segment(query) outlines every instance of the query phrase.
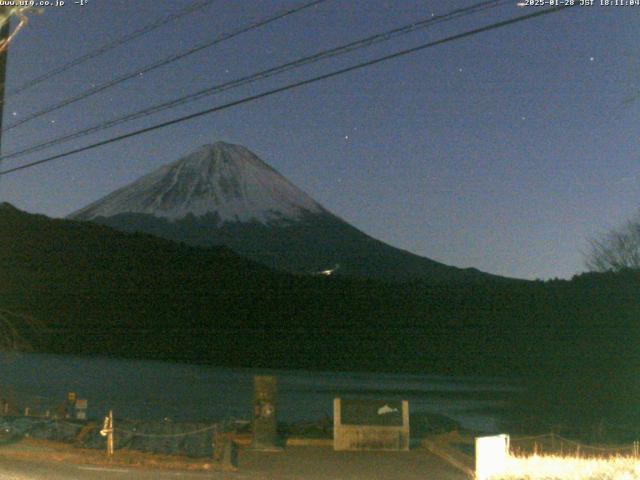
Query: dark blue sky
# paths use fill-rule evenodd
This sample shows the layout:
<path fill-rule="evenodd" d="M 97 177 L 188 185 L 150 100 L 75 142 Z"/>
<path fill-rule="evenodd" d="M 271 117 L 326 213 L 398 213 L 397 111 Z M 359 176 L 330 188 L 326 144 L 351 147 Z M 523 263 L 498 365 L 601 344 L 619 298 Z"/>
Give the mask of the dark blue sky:
<path fill-rule="evenodd" d="M 0 198 L 30 212 L 62 217 L 161 165 L 174 160 L 202 144 L 222 140 L 245 145 L 331 211 L 375 237 L 393 245 L 448 264 L 523 278 L 569 277 L 582 270 L 587 239 L 621 223 L 640 207 L 640 98 L 640 35 L 640 7 L 626 6 L 578 7 L 436 47 L 385 63 L 0 178 Z M 4 153 L 293 59 L 476 2 L 465 0 L 328 0 L 322 4 L 202 52 L 3 134 Z M 5 125 L 80 91 L 299 3 L 304 0 L 220 0 L 203 10 L 174 22 L 19 95 L 9 96 L 5 108 Z M 10 47 L 8 92 L 36 76 L 190 3 L 185 0 L 90 0 L 84 8 L 68 2 L 34 17 Z M 427 29 L 392 41 L 229 92 L 17 160 L 5 161 L 4 169 L 123 132 L 256 93 L 289 82 L 521 14 L 533 12 L 537 7 L 517 8 L 516 0 L 500 8 Z"/>

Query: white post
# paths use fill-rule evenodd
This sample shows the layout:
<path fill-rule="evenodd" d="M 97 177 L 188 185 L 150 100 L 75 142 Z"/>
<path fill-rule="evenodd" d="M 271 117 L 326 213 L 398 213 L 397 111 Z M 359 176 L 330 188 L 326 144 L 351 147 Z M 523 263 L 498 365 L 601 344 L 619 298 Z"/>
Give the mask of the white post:
<path fill-rule="evenodd" d="M 501 475 L 506 473 L 507 461 L 509 454 L 509 435 L 503 434 L 501 435 L 486 437 L 477 437 L 475 440 L 476 462 L 476 480 L 487 480 L 491 477 Z"/>

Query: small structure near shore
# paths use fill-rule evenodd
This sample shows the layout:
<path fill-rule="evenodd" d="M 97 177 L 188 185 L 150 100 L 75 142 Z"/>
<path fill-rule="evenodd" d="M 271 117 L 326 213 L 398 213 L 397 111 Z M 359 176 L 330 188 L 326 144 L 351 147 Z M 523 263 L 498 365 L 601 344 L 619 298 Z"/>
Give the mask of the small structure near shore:
<path fill-rule="evenodd" d="M 410 440 L 409 411 L 408 400 L 396 401 L 349 399 L 335 398 L 334 403 L 334 450 L 409 450 Z"/>
<path fill-rule="evenodd" d="M 277 428 L 277 381 L 276 377 L 270 376 L 254 376 L 254 383 L 253 422 L 253 435 L 252 448 L 257 450 L 270 451 L 276 451 L 280 450 Z"/>
<path fill-rule="evenodd" d="M 503 434 L 494 436 L 478 437 L 475 440 L 476 462 L 476 480 L 488 480 L 493 477 L 504 475 L 507 470 L 507 464 L 509 456 L 509 448 L 510 439 L 509 435 Z"/>

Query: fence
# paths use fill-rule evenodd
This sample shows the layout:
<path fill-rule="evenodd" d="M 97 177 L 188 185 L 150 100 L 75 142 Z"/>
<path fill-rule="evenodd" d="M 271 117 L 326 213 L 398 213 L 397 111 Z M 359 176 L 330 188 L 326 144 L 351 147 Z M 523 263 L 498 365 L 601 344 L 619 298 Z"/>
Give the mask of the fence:
<path fill-rule="evenodd" d="M 640 464 L 640 443 L 636 441 L 630 445 L 587 445 L 552 433 L 536 436 L 510 438 L 508 434 L 489 437 L 478 437 L 475 441 L 475 479 L 482 480 L 509 478 L 528 478 L 532 480 L 554 478 L 562 479 L 611 478 L 637 478 L 638 465 Z"/>
<path fill-rule="evenodd" d="M 515 437 L 511 437 L 510 449 L 513 454 L 554 454 L 578 457 L 600 457 L 623 456 L 631 456 L 640 457 L 640 442 L 636 441 L 630 444 L 620 445 L 594 445 L 586 444 L 560 436 L 554 433 L 535 436 Z"/>
<path fill-rule="evenodd" d="M 42 417 L 65 418 L 72 413 L 69 409 L 68 399 L 60 398 L 56 399 L 49 397 L 24 393 L 8 388 L 3 388 L 0 394 L 0 415 L 18 415 Z"/>
<path fill-rule="evenodd" d="M 222 457 L 224 451 L 229 448 L 234 428 L 233 422 L 218 422 L 209 424 L 191 423 L 175 423 L 162 421 L 150 422 L 140 422 L 115 418 L 113 432 L 113 446 L 114 450 L 123 449 L 152 453 L 193 457 Z M 105 430 L 97 423 L 78 420 L 51 419 L 41 417 L 5 416 L 0 419 L 0 437 L 8 441 L 24 437 L 68 443 L 83 448 L 104 450 L 106 445 L 105 438 Z"/>
<path fill-rule="evenodd" d="M 246 423 L 230 419 L 207 422 L 174 422 L 167 418 L 156 421 L 141 421 L 119 418 L 114 423 L 113 416 L 109 415 L 110 421 L 103 424 L 97 421 L 94 411 L 93 421 L 87 419 L 87 400 L 79 399 L 74 392 L 69 392 L 65 398 L 54 398 L 20 392 L 13 389 L 3 388 L 0 394 L 0 442 L 9 442 L 25 437 L 69 443 L 79 447 L 91 449 L 105 449 L 106 443 L 108 454 L 113 454 L 114 449 L 126 449 L 144 452 L 193 457 L 211 457 L 226 464 L 233 464 L 235 457 L 231 432 L 237 431 Z"/>

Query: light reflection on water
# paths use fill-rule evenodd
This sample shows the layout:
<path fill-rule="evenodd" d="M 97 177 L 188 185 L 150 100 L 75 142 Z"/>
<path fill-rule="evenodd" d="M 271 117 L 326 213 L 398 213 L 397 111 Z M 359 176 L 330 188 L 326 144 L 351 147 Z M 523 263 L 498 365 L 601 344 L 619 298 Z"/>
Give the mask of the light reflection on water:
<path fill-rule="evenodd" d="M 518 388 L 504 380 L 474 377 L 449 377 L 428 375 L 384 374 L 353 372 L 309 372 L 289 370 L 257 370 L 222 368 L 166 362 L 112 359 L 38 354 L 22 354 L 0 357 L 0 393 L 4 398 L 12 396 L 34 408 L 38 402 L 43 410 L 64 402 L 68 391 L 76 391 L 79 398 L 89 399 L 89 417 L 101 417 L 111 408 L 116 416 L 141 419 L 158 419 L 167 417 L 179 421 L 207 421 L 230 417 L 250 419 L 254 374 L 276 375 L 278 379 L 278 418 L 284 421 L 317 420 L 332 416 L 332 401 L 335 396 L 409 400 L 411 413 L 424 412 L 443 414 L 459 421 L 463 427 L 490 432 L 497 431 L 496 418 L 490 413 L 478 413 L 479 408 L 488 410 L 502 406 L 509 394 Z"/>

